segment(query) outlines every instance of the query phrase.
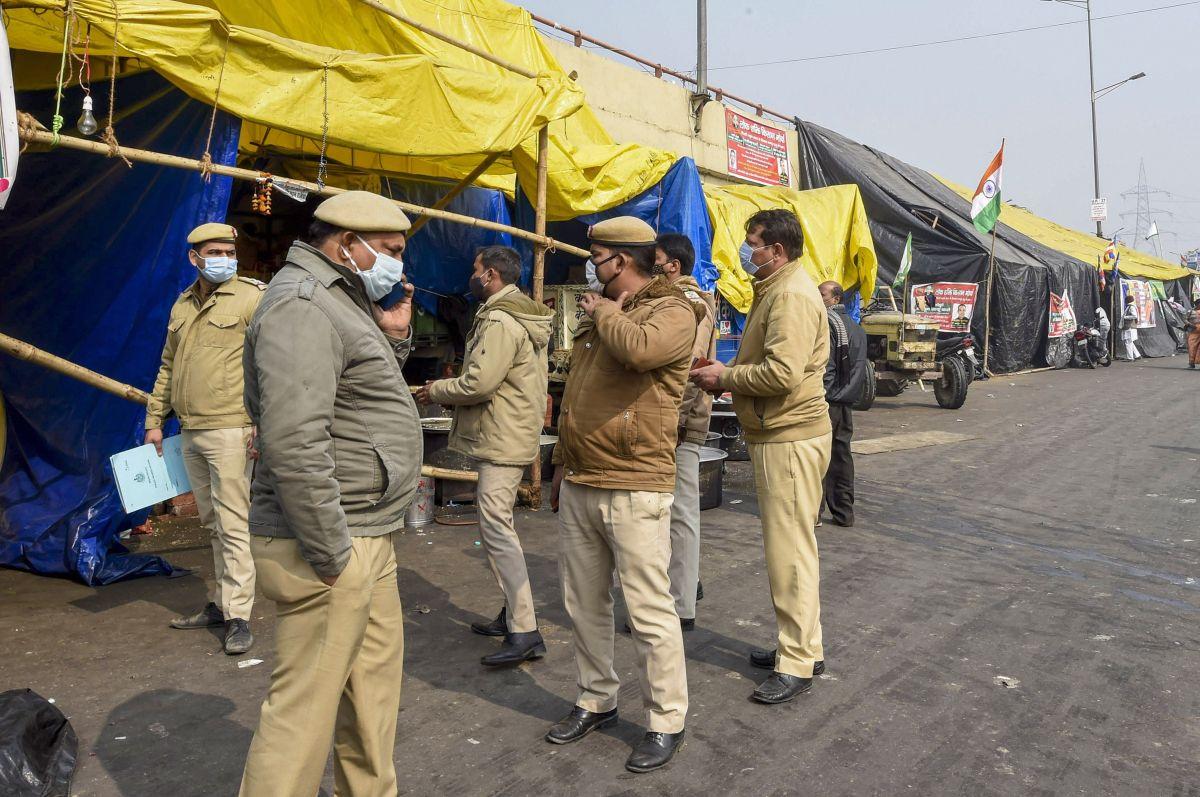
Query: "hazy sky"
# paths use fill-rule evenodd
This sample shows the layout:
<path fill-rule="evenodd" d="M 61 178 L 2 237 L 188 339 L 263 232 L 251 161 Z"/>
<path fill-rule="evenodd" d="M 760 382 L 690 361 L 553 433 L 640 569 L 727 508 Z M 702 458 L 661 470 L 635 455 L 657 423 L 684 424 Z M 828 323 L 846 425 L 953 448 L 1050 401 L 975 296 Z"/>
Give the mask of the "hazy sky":
<path fill-rule="evenodd" d="M 710 83 L 830 128 L 972 188 L 1003 138 L 1007 137 L 1004 196 L 1068 227 L 1095 231 L 1087 215 L 1093 191 L 1086 24 L 906 50 L 750 68 L 721 67 L 824 55 L 996 32 L 1084 19 L 1084 11 L 1046 0 L 854 0 L 811 2 L 801 0 L 708 0 Z M 1200 3 L 1183 7 L 1094 22 L 1097 88 L 1144 70 L 1149 77 L 1123 86 L 1098 102 L 1101 191 L 1111 202 L 1107 233 L 1126 225 L 1131 235 L 1135 218 L 1116 215 L 1136 208 L 1134 198 L 1119 195 L 1137 184 L 1139 159 L 1144 158 L 1149 184 L 1174 195 L 1152 197 L 1157 214 L 1164 256 L 1200 246 L 1200 37 Z M 686 0 L 517 0 L 532 11 L 684 72 L 695 69 L 695 1 Z M 1094 17 L 1176 4 L 1182 0 L 1092 0 Z"/>

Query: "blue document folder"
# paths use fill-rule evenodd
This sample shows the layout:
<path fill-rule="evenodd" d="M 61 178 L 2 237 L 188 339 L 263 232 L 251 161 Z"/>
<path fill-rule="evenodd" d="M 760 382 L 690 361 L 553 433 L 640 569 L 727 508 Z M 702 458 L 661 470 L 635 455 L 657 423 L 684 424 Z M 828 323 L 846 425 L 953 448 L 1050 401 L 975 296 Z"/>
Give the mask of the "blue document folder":
<path fill-rule="evenodd" d="M 161 458 L 157 453 L 154 446 L 149 444 L 113 455 L 110 459 L 116 484 L 123 507 L 129 513 L 145 508 L 187 492 L 191 489 L 184 464 L 181 445 L 182 437 L 179 435 L 163 439 Z"/>

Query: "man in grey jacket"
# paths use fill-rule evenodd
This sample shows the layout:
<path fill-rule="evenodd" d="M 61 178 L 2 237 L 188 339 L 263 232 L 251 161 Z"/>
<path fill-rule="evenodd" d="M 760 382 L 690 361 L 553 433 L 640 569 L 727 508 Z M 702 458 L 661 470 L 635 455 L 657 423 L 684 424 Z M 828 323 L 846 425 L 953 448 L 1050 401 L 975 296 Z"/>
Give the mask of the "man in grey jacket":
<path fill-rule="evenodd" d="M 414 495 L 423 451 L 418 414 L 400 369 L 409 354 L 412 286 L 404 283 L 399 301 L 384 310 L 389 295 L 402 281 L 408 219 L 391 201 L 370 192 L 352 191 L 325 200 L 315 212 L 308 243 L 295 242 L 284 266 L 269 285 L 247 331 L 244 355 L 246 409 L 258 430 L 259 462 L 252 486 L 249 520 L 252 550 L 262 594 L 277 603 L 276 664 L 243 775 L 241 796 L 315 794 L 319 789 L 331 740 L 334 746 L 335 792 L 342 795 L 397 794 L 393 753 L 402 674 L 403 622 L 391 533 L 403 527 L 405 512 Z"/>

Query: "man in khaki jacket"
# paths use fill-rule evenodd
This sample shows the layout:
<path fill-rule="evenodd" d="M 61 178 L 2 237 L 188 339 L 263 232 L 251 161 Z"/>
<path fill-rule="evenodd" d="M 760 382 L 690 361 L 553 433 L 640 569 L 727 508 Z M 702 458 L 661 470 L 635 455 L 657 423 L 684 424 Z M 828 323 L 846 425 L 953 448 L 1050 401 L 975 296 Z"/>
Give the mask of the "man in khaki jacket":
<path fill-rule="evenodd" d="M 513 508 L 524 469 L 540 454 L 540 434 L 543 428 L 548 377 L 546 352 L 554 311 L 524 295 L 515 285 L 522 275 L 519 254 L 506 245 L 482 248 L 475 260 L 469 288 L 482 301 L 468 337 L 460 377 L 429 383 L 417 393 L 418 401 L 456 407 L 448 448 L 477 460 L 479 477 L 476 493 L 481 538 L 505 602 L 494 622 L 472 624 L 472 630 L 484 635 L 505 637 L 504 647 L 480 660 L 486 666 L 508 665 L 543 656 L 547 650 L 536 623 L 532 593 L 523 551 L 513 524 Z"/>
<path fill-rule="evenodd" d="M 198 613 L 173 619 L 170 624 L 176 629 L 196 629 L 224 625 L 224 651 L 231 656 L 248 652 L 254 641 L 249 625 L 255 590 L 255 573 L 247 524 L 252 460 L 248 450 L 253 431 L 243 404 L 242 357 L 245 331 L 266 287 L 260 281 L 236 276 L 236 230 L 228 224 L 207 223 L 190 232 L 188 259 L 199 272 L 196 281 L 180 295 L 171 310 L 161 365 L 147 408 L 145 443 L 154 445 L 161 457 L 164 421 L 173 413 L 180 421 L 184 462 L 202 523 L 209 530 L 214 561 L 214 582 L 208 603 Z"/>
<path fill-rule="evenodd" d="M 687 700 L 686 673 L 680 623 L 671 598 L 668 568 L 678 412 L 687 376 L 697 317 L 680 290 L 661 277 L 652 277 L 655 233 L 647 224 L 633 217 L 618 217 L 596 224 L 589 231 L 591 255 L 587 270 L 603 288 L 604 296 L 588 292 L 579 302 L 588 317 L 574 337 L 570 371 L 561 406 L 552 505 L 561 517 L 560 567 L 565 608 L 573 623 L 579 694 L 572 712 L 548 731 L 547 740 L 560 745 L 576 741 L 595 729 L 616 723 L 619 681 L 613 666 L 614 634 L 612 575 L 615 566 L 624 593 L 637 654 L 648 730 L 625 764 L 631 772 L 646 772 L 668 764 L 683 739 Z"/>
<path fill-rule="evenodd" d="M 676 450 L 677 467 L 671 518 L 671 554 L 669 570 L 672 594 L 683 631 L 693 630 L 695 624 L 696 604 L 700 594 L 699 570 L 700 556 L 700 505 L 699 472 L 701 449 L 707 441 L 713 396 L 690 383 L 685 388 L 679 415 L 678 444 Z M 699 360 L 714 361 L 716 356 L 716 303 L 712 294 L 702 290 L 692 275 L 695 262 L 694 246 L 685 235 L 664 232 L 657 237 L 655 268 L 684 292 L 684 296 L 703 313 L 698 323 L 692 353 L 692 362 Z"/>
<path fill-rule="evenodd" d="M 258 426 L 261 459 L 255 474 L 250 515 L 251 545 L 263 594 L 277 604 L 275 667 L 245 764 L 241 797 L 312 796 L 319 790 L 331 744 L 334 750 L 334 794 L 350 797 L 397 795 L 394 750 L 403 661 L 403 620 L 393 539 L 414 496 L 422 457 L 422 437 L 418 414 L 401 371 L 411 349 L 411 286 L 401 282 L 409 221 L 391 200 L 365 191 L 349 191 L 324 200 L 315 211 L 307 242 L 293 243 L 283 268 L 275 275 L 248 330 L 245 354 L 246 407 Z"/>
<path fill-rule="evenodd" d="M 754 700 L 770 704 L 785 702 L 810 689 L 813 676 L 824 671 L 819 598 L 819 564 L 815 533 L 821 503 L 823 478 L 830 459 L 831 428 L 823 383 L 829 348 L 827 315 L 817 287 L 800 264 L 804 234 L 794 213 L 779 209 L 757 212 L 749 219 L 741 252 L 742 267 L 755 279 L 754 297 L 735 362 L 727 368 L 720 362 L 691 371 L 692 380 L 705 391 L 732 390 L 735 411 L 744 430 L 754 468 L 768 573 L 778 628 L 778 650 L 752 652 L 751 663 L 775 670 L 753 693 Z"/>

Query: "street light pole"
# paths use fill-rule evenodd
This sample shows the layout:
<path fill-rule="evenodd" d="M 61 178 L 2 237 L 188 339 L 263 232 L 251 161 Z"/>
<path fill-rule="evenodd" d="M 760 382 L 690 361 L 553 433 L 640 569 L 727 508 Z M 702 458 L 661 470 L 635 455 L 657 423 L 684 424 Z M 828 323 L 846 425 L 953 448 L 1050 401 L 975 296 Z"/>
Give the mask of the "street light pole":
<path fill-rule="evenodd" d="M 1100 190 L 1099 165 L 1098 152 L 1098 131 L 1096 105 L 1096 96 L 1094 74 L 1094 64 L 1092 30 L 1092 20 L 1090 8 L 1090 0 L 1085 0 L 1085 5 L 1087 16 L 1089 71 L 1093 153 L 1094 179 L 1094 198 L 1100 199 Z M 1096 236 L 1104 239 L 1102 221 L 1098 219 L 1096 223 Z"/>

